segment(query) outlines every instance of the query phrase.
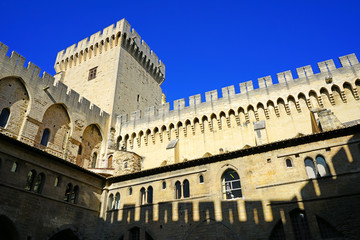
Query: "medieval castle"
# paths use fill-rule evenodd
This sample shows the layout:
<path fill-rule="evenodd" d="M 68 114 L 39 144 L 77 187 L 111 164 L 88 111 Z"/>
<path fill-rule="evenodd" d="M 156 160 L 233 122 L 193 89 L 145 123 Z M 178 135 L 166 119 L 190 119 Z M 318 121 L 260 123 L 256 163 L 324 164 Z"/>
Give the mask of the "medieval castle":
<path fill-rule="evenodd" d="M 240 83 L 240 92 L 233 86 L 223 87 L 221 99 L 216 90 L 206 92 L 204 101 L 200 94 L 189 97 L 189 106 L 185 106 L 185 99 L 175 100 L 171 111 L 160 86 L 165 81 L 165 66 L 129 23 L 124 19 L 58 53 L 55 64 L 56 76 L 44 72 L 40 77 L 40 68 L 30 62 L 24 67 L 25 58 L 15 52 L 9 54 L 7 45 L 0 43 L 0 206 L 0 238 L 12 240 L 81 240 L 114 240 L 251 239 L 360 239 L 360 65 L 355 54 L 339 57 L 342 68 L 336 68 L 333 59 L 318 63 L 320 72 L 315 74 L 310 65 L 297 68 L 297 78 L 289 71 L 277 73 L 278 83 L 274 85 L 270 76 L 258 78 L 259 89 L 254 89 L 252 81 Z"/>

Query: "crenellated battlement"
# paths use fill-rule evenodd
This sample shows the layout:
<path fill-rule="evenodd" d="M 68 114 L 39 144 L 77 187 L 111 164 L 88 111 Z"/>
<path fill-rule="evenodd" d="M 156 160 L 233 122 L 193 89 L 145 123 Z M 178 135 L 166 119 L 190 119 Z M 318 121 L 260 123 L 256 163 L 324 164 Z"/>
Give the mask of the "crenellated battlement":
<path fill-rule="evenodd" d="M 82 62 L 86 60 L 120 45 L 130 53 L 161 85 L 165 78 L 165 66 L 154 52 L 140 36 L 124 18 L 115 24 L 113 24 L 94 34 L 89 37 L 82 40 L 77 43 L 72 45 L 64 50 L 58 52 L 54 68 L 57 73 L 61 71 L 66 71 L 66 69 Z"/>
<path fill-rule="evenodd" d="M 105 127 L 106 122 L 109 117 L 109 114 L 103 111 L 97 106 L 93 104 L 87 99 L 79 95 L 76 91 L 69 89 L 67 85 L 59 81 L 56 81 L 54 77 L 47 72 L 43 72 L 42 76 L 40 76 L 41 68 L 40 68 L 30 61 L 25 68 L 24 64 L 26 59 L 15 51 L 12 51 L 10 58 L 7 55 L 9 47 L 0 42 L 0 64 L 5 66 L 1 67 L 4 71 L 0 72 L 5 76 L 16 76 L 21 78 L 25 83 L 26 87 L 33 90 L 34 95 L 41 93 L 38 91 L 43 91 L 48 94 L 54 103 L 63 103 L 69 108 L 79 111 L 86 115 L 91 122 L 99 123 Z M 7 69 L 12 69 L 9 73 Z"/>
<path fill-rule="evenodd" d="M 185 119 L 189 113 L 197 113 L 202 112 L 207 115 L 210 112 L 217 112 L 226 111 L 224 105 L 236 105 L 236 109 L 241 106 L 245 111 L 251 106 L 256 107 L 261 101 L 264 107 L 269 100 L 276 104 L 278 99 L 281 98 L 286 100 L 289 96 L 293 96 L 297 97 L 300 92 L 297 86 L 302 85 L 304 94 L 307 97 L 311 88 L 328 88 L 329 93 L 332 85 L 338 82 L 340 78 L 347 74 L 354 75 L 360 74 L 360 64 L 355 54 L 350 54 L 339 58 L 342 68 L 336 68 L 333 59 L 317 63 L 320 73 L 314 74 L 312 67 L 309 65 L 302 67 L 296 69 L 298 78 L 294 79 L 291 70 L 277 73 L 277 77 L 278 83 L 274 84 L 271 76 L 258 78 L 258 88 L 254 88 L 253 81 L 247 81 L 239 84 L 239 93 L 236 93 L 234 85 L 222 88 L 222 97 L 220 98 L 216 89 L 205 93 L 205 101 L 201 101 L 201 95 L 199 94 L 189 97 L 189 105 L 187 106 L 184 98 L 175 100 L 173 104 L 173 110 L 170 110 L 170 103 L 163 104 L 162 106 L 148 108 L 144 112 L 138 111 L 130 114 L 130 117 L 126 115 L 118 116 L 118 124 L 124 127 L 129 126 L 136 128 L 144 123 L 148 124 L 151 121 L 162 120 L 166 123 L 166 119 L 179 120 Z M 310 86 L 307 92 L 305 86 Z M 329 80 L 330 78 L 331 82 L 325 82 Z"/>

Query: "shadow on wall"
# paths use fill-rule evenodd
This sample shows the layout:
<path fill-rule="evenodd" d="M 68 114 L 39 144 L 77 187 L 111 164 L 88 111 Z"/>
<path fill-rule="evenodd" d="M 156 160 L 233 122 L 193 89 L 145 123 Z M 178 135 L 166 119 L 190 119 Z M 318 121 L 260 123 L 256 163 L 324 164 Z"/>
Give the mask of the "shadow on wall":
<path fill-rule="evenodd" d="M 107 212 L 103 230 L 109 234 L 105 239 L 220 239 L 360 239 L 360 191 L 358 187 L 360 183 L 360 152 L 359 143 L 351 143 L 358 135 L 349 140 L 349 145 L 342 147 L 332 158 L 327 160 L 332 162 L 333 169 L 327 169 L 327 175 L 320 176 L 320 164 L 315 168 L 316 174 L 314 179 L 308 179 L 306 184 L 301 190 L 300 196 L 287 199 L 269 201 L 229 200 L 220 201 L 220 207 L 217 202 L 207 201 L 197 201 L 191 200 L 185 201 L 162 202 L 158 204 L 150 204 L 139 206 L 125 204 L 121 210 L 111 210 Z M 331 164 L 325 164 L 326 169 Z M 295 184 L 289 182 L 288 185 Z M 272 188 L 277 186 L 268 186 Z"/>
<path fill-rule="evenodd" d="M 333 159 L 327 159 L 328 163 L 332 162 L 333 169 L 330 169 L 331 175 L 325 176 L 307 180 L 307 184 L 302 188 L 299 196 L 288 199 L 280 199 L 269 201 L 239 199 L 241 200 L 204 201 L 191 198 L 155 204 L 146 204 L 141 206 L 129 205 L 124 205 L 122 209 L 107 211 L 105 219 L 93 218 L 81 211 L 74 212 L 67 216 L 74 226 L 65 225 L 55 230 L 49 235 L 48 240 L 73 239 L 80 239 L 85 235 L 91 239 L 115 240 L 150 239 L 181 239 L 185 240 L 200 239 L 218 240 L 227 239 L 345 239 L 360 239 L 360 192 L 358 188 L 360 181 L 360 154 L 359 143 L 353 140 L 360 139 L 358 135 L 349 140 L 349 145 L 343 147 L 333 155 Z M 19 240 L 16 227 L 17 223 L 4 216 L 0 216 L 0 232 L 10 240 Z M 61 216 L 61 210 L 56 210 L 55 214 Z M 38 217 L 45 217 L 41 211 Z M 269 185 L 268 188 L 277 188 Z M 288 185 L 295 184 L 289 182 Z M 89 231 L 93 233 L 89 236 Z"/>

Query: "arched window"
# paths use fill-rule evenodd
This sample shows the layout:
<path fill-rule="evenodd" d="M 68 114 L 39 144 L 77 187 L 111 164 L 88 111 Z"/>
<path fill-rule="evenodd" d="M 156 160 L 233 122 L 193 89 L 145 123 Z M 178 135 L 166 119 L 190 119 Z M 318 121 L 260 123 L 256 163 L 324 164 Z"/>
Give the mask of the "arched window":
<path fill-rule="evenodd" d="M 162 189 L 166 189 L 166 182 L 164 180 L 162 183 Z"/>
<path fill-rule="evenodd" d="M 241 198 L 242 196 L 242 192 L 240 180 L 238 173 L 235 170 L 231 169 L 227 169 L 222 176 L 222 187 L 223 195 L 224 199 L 230 199 Z"/>
<path fill-rule="evenodd" d="M 180 199 L 181 197 L 181 184 L 178 180 L 175 184 L 175 195 L 176 199 Z"/>
<path fill-rule="evenodd" d="M 290 159 L 286 159 L 286 167 L 288 168 L 292 168 L 292 163 Z"/>
<path fill-rule="evenodd" d="M 46 128 L 43 133 L 42 137 L 41 142 L 40 144 L 44 146 L 47 146 L 50 136 L 50 130 L 47 128 Z"/>
<path fill-rule="evenodd" d="M 291 212 L 290 213 L 290 217 L 295 237 L 296 240 L 311 239 L 311 237 L 308 222 L 304 211 L 298 209 Z"/>
<path fill-rule="evenodd" d="M 64 201 L 70 202 L 68 201 L 70 201 L 70 197 L 72 190 L 72 185 L 73 184 L 69 183 L 66 188 L 64 199 Z"/>
<path fill-rule="evenodd" d="M 61 177 L 59 176 L 60 177 L 56 177 L 54 184 L 55 187 L 60 187 L 61 185 Z"/>
<path fill-rule="evenodd" d="M 269 240 L 286 240 L 284 229 L 281 219 L 276 223 L 276 224 L 273 229 L 270 235 Z"/>
<path fill-rule="evenodd" d="M 42 191 L 44 185 L 45 179 L 45 175 L 42 173 L 41 173 L 37 176 L 34 186 L 34 192 L 39 193 L 39 195 Z"/>
<path fill-rule="evenodd" d="M 96 168 L 97 154 L 95 151 L 92 156 L 91 168 Z"/>
<path fill-rule="evenodd" d="M 112 210 L 113 208 L 113 204 L 114 198 L 113 194 L 110 194 L 108 202 L 108 210 Z"/>
<path fill-rule="evenodd" d="M 141 188 L 140 193 L 140 205 L 144 205 L 146 202 L 146 192 L 145 188 Z"/>
<path fill-rule="evenodd" d="M 313 160 L 310 158 L 306 158 L 305 161 L 305 168 L 308 178 L 313 179 L 311 178 L 316 178 L 316 170 Z"/>
<path fill-rule="evenodd" d="M 78 186 L 75 186 L 72 191 L 71 194 L 71 201 L 70 199 L 71 203 L 72 203 L 76 204 L 78 202 L 79 188 Z"/>
<path fill-rule="evenodd" d="M 153 202 L 153 189 L 150 185 L 147 190 L 147 204 L 152 204 Z"/>
<path fill-rule="evenodd" d="M 200 175 L 199 178 L 199 182 L 202 183 L 204 182 L 204 178 L 203 175 Z"/>
<path fill-rule="evenodd" d="M 129 187 L 128 191 L 129 195 L 132 195 L 132 191 L 133 193 L 132 188 L 133 187 Z"/>
<path fill-rule="evenodd" d="M 119 209 L 120 207 L 120 193 L 116 193 L 115 198 L 115 206 L 114 207 L 115 209 Z"/>
<path fill-rule="evenodd" d="M 183 194 L 184 198 L 186 198 L 190 197 L 190 189 L 189 182 L 186 178 L 183 182 Z"/>
<path fill-rule="evenodd" d="M 2 110 L 0 116 L 0 127 L 3 127 L 3 129 L 6 125 L 8 121 L 10 114 L 10 110 L 9 108 L 5 108 L 3 109 Z"/>
<path fill-rule="evenodd" d="M 328 175 L 327 166 L 327 165 L 324 158 L 320 155 L 316 157 L 316 165 L 318 173 L 318 176 L 323 177 L 327 175 Z"/>
<path fill-rule="evenodd" d="M 36 176 L 36 172 L 35 170 L 31 170 L 30 172 L 29 170 L 29 174 L 28 172 L 26 183 L 25 190 L 30 191 L 32 190 L 34 182 Z"/>
<path fill-rule="evenodd" d="M 14 162 L 11 169 L 11 172 L 16 172 L 18 169 L 18 163 L 16 162 Z"/>

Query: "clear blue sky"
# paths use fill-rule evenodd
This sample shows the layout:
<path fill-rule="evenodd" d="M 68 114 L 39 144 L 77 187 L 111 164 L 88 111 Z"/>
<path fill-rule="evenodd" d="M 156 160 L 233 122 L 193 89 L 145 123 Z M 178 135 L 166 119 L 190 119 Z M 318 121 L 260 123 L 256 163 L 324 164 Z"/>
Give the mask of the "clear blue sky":
<path fill-rule="evenodd" d="M 7 1 L 1 5 L 0 24 L 0 41 L 4 43 L 49 73 L 55 74 L 53 67 L 57 52 L 124 18 L 129 22 L 166 65 L 166 81 L 161 85 L 168 101 L 185 98 L 187 105 L 189 96 L 201 93 L 204 102 L 204 92 L 216 89 L 220 92 L 222 87 L 235 85 L 236 93 L 240 92 L 238 83 L 269 75 L 276 81 L 276 73 L 291 69 L 297 79 L 295 68 L 311 64 L 315 72 L 319 72 L 315 63 L 332 58 L 339 67 L 337 57 L 356 52 L 360 59 L 360 1 L 354 1 L 221 1 L 145 1 L 129 1 Z"/>

